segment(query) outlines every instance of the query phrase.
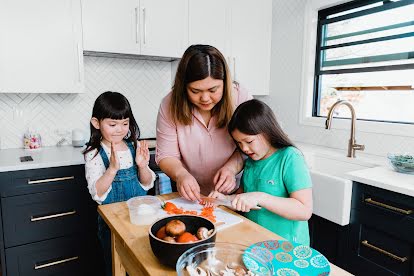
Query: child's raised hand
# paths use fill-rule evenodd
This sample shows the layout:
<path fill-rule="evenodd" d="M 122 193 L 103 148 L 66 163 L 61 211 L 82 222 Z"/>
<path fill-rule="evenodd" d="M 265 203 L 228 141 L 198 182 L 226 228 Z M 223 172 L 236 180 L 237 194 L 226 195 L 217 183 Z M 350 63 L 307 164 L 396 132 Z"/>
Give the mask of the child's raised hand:
<path fill-rule="evenodd" d="M 136 156 L 135 161 L 139 168 L 143 168 L 145 167 L 149 164 L 150 156 L 149 152 L 148 145 L 147 141 L 143 140 L 144 141 L 138 141 L 138 144 L 139 146 L 136 151 Z"/>
<path fill-rule="evenodd" d="M 111 142 L 111 154 L 110 159 L 109 170 L 110 170 L 115 173 L 120 169 L 120 165 L 118 157 L 114 147 L 114 143 Z"/>

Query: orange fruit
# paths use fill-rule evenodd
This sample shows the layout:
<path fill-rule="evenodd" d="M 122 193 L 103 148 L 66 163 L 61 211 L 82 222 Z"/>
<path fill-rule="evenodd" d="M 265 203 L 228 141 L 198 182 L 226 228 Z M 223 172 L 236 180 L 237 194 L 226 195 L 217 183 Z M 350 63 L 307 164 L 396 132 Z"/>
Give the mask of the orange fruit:
<path fill-rule="evenodd" d="M 164 226 L 162 227 L 157 231 L 156 236 L 156 237 L 160 239 L 164 239 L 167 235 L 165 229 L 166 227 Z"/>
<path fill-rule="evenodd" d="M 188 232 L 185 232 L 179 236 L 178 237 L 176 241 L 180 243 L 185 243 L 194 242 L 198 241 L 198 238 L 194 235 Z"/>

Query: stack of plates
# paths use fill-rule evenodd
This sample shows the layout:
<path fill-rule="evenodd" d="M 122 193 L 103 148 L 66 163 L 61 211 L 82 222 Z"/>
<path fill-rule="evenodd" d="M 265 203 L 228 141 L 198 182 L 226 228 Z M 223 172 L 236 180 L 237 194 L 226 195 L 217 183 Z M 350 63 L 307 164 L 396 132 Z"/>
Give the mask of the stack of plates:
<path fill-rule="evenodd" d="M 308 246 L 284 240 L 270 240 L 256 243 L 247 248 L 246 251 L 260 257 L 273 265 L 274 275 L 283 276 L 295 276 L 304 275 L 311 276 L 316 275 L 320 276 L 329 275 L 330 267 L 328 260 L 322 254 Z M 249 265 L 245 262 L 246 266 Z"/>

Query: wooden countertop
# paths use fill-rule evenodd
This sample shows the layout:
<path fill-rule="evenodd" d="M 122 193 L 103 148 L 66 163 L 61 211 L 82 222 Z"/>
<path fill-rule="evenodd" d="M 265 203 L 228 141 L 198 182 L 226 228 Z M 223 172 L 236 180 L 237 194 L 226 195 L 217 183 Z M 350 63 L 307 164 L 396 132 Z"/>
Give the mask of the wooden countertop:
<path fill-rule="evenodd" d="M 116 276 L 120 275 L 125 276 L 125 269 L 130 276 L 137 275 L 176 275 L 175 270 L 160 264 L 154 255 L 151 248 L 148 235 L 149 225 L 142 226 L 140 225 L 134 225 L 130 223 L 128 208 L 125 201 L 111 204 L 103 205 L 98 206 L 98 211 L 111 229 L 112 234 L 113 253 L 113 275 Z M 217 233 L 216 242 L 232 242 L 242 244 L 251 244 L 265 240 L 274 239 L 282 239 L 281 237 L 253 222 L 242 217 L 244 221 L 238 224 L 222 230 Z M 331 263 L 331 276 L 352 275 Z M 159 196 L 161 199 L 166 200 L 177 197 L 178 193 Z M 223 206 L 222 208 L 238 216 L 243 217 L 224 207 Z"/>

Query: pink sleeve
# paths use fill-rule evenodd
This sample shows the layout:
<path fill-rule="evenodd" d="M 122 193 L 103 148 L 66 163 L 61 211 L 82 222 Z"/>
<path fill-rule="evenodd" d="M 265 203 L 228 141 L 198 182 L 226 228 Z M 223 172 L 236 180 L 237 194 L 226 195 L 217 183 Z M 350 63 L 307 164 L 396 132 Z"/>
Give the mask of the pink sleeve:
<path fill-rule="evenodd" d="M 237 94 L 236 95 L 236 107 L 242 103 L 249 100 L 253 99 L 253 98 L 247 90 L 239 84 L 234 86 L 234 90 Z"/>
<path fill-rule="evenodd" d="M 171 97 L 171 92 L 162 101 L 158 113 L 156 127 L 156 154 L 155 158 L 157 165 L 163 159 L 167 157 L 177 157 L 179 160 L 181 156 L 178 144 L 177 130 L 176 125 L 173 121 L 170 114 L 169 109 L 169 104 Z"/>

